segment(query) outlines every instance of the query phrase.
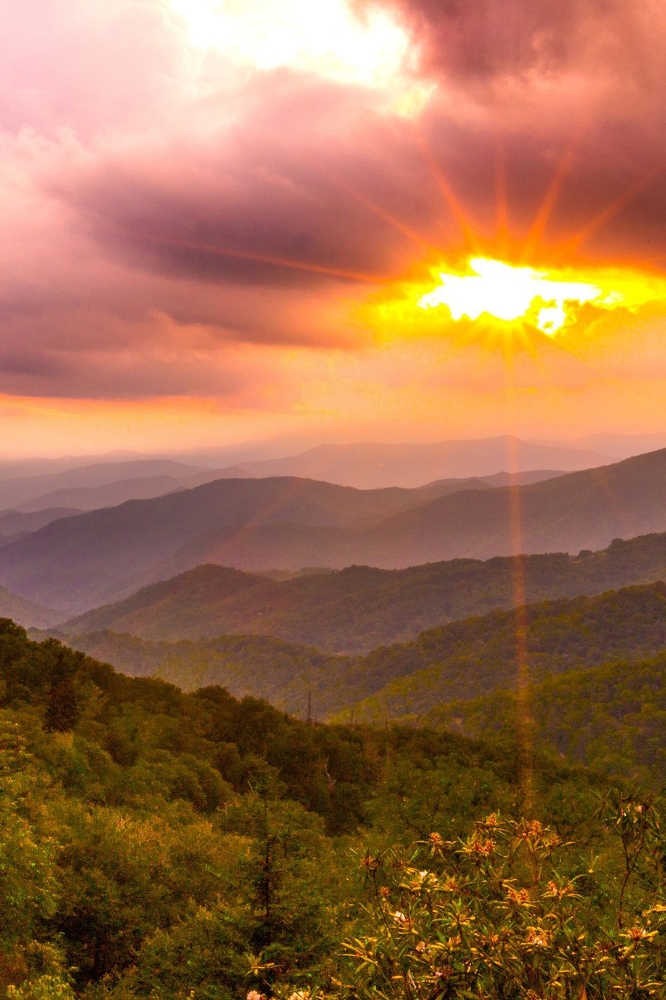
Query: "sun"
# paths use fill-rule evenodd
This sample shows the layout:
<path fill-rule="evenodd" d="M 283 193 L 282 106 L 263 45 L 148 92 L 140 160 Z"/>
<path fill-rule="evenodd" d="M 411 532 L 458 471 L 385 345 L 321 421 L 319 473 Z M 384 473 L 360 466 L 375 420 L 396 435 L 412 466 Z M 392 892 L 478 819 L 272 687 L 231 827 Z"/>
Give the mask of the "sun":
<path fill-rule="evenodd" d="M 448 263 L 440 255 L 436 262 L 420 269 L 418 277 L 390 282 L 366 299 L 360 311 L 361 323 L 374 329 L 381 340 L 391 341 L 422 336 L 444 337 L 466 343 L 476 341 L 489 348 L 500 347 L 507 355 L 523 349 L 533 350 L 538 342 L 552 341 L 569 350 L 580 342 L 597 321 L 615 314 L 625 320 L 649 303 L 666 303 L 666 278 L 661 274 L 626 265 L 555 267 L 551 265 L 531 266 L 518 262 L 498 259 L 489 249 L 488 255 L 470 254 Z"/>
<path fill-rule="evenodd" d="M 447 307 L 453 320 L 459 321 L 463 316 L 476 321 L 483 313 L 496 320 L 513 321 L 522 318 L 530 321 L 546 335 L 553 335 L 565 325 L 569 317 L 582 303 L 593 302 L 603 306 L 617 303 L 622 298 L 615 293 L 606 293 L 596 284 L 550 276 L 546 272 L 523 266 L 517 266 L 484 257 L 474 257 L 469 260 L 470 274 L 439 273 L 440 284 L 416 300 L 421 309 L 435 309 L 442 306 Z"/>

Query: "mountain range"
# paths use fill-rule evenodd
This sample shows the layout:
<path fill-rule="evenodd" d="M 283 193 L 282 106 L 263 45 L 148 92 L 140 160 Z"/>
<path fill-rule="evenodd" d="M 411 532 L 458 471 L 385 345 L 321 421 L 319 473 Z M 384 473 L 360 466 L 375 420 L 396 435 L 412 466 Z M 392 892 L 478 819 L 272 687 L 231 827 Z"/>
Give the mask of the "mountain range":
<path fill-rule="evenodd" d="M 69 635 L 110 630 L 152 640 L 202 639 L 231 634 L 261 634 L 335 653 L 364 654 L 376 647 L 415 639 L 424 629 L 514 605 L 516 563 L 512 557 L 495 557 L 487 562 L 460 559 L 391 571 L 355 565 L 335 572 L 314 572 L 280 580 L 211 564 L 203 565 L 165 581 L 150 585 L 122 601 L 92 610 L 61 625 Z M 566 596 L 591 595 L 608 590 L 666 578 L 666 533 L 613 542 L 607 549 L 578 556 L 560 554 L 525 556 L 522 562 L 524 600 L 531 602 Z"/>
<path fill-rule="evenodd" d="M 245 472 L 257 477 L 290 476 L 309 478 L 365 489 L 395 486 L 413 488 L 437 479 L 452 478 L 484 477 L 509 469 L 515 472 L 546 468 L 570 471 L 602 465 L 611 459 L 602 451 L 582 446 L 523 441 L 515 437 L 503 435 L 488 439 L 443 441 L 431 443 L 382 443 L 324 444 L 294 456 L 256 461 L 242 461 L 238 463 Z"/>
<path fill-rule="evenodd" d="M 460 488 L 445 481 L 418 489 L 361 490 L 291 477 L 216 480 L 198 487 L 57 520 L 0 549 L 0 583 L 24 597 L 50 607 L 56 605 L 71 615 L 124 597 L 143 586 L 207 562 L 253 571 L 310 566 L 343 567 L 361 563 L 391 570 L 450 558 L 487 558 L 515 553 L 570 552 L 605 548 L 615 537 L 630 537 L 666 530 L 666 453 L 664 449 L 603 467 L 572 473 L 525 486 Z"/>
<path fill-rule="evenodd" d="M 202 469 L 169 460 L 131 460 L 133 461 L 96 463 L 81 467 L 58 472 L 0 481 L 0 504 L 22 512 L 35 512 L 59 507 L 89 510 L 120 504 L 130 499 L 146 499 L 156 497 L 178 489 L 188 489 L 220 478 L 246 478 L 249 474 L 237 466 L 224 469 Z"/>
<path fill-rule="evenodd" d="M 379 722 L 392 718 L 410 722 L 426 718 L 435 723 L 446 712 L 445 705 L 457 699 L 467 701 L 498 691 L 515 690 L 517 679 L 517 631 L 525 625 L 528 670 L 532 684 L 572 670 L 590 669 L 619 658 L 637 659 L 666 648 L 666 583 L 659 581 L 653 584 L 626 588 L 591 597 L 566 598 L 527 605 L 524 611 L 502 610 L 457 621 L 421 633 L 414 641 L 379 647 L 365 656 L 334 656 L 310 647 L 262 635 L 225 636 L 197 641 L 150 641 L 108 630 L 75 635 L 60 630 L 53 633 L 74 647 L 131 675 L 156 675 L 187 689 L 220 684 L 236 696 L 252 695 L 269 699 L 274 705 L 301 715 L 307 710 L 308 694 L 317 717 L 336 717 L 338 721 Z"/>
<path fill-rule="evenodd" d="M 0 619 L 11 619 L 27 628 L 48 629 L 55 625 L 62 620 L 62 612 L 42 606 L 29 600 L 20 597 L 3 587 L 0 587 Z"/>
<path fill-rule="evenodd" d="M 0 507 L 10 507 L 27 512 L 59 507 L 87 510 L 119 504 L 130 499 L 146 499 L 223 478 L 292 476 L 322 480 L 363 489 L 399 486 L 411 489 L 439 479 L 499 478 L 493 485 L 500 485 L 504 469 L 513 468 L 513 475 L 534 473 L 534 469 L 551 468 L 559 472 L 602 464 L 611 458 L 594 449 L 541 442 L 528 442 L 506 436 L 472 441 L 448 441 L 431 444 L 369 443 L 321 446 L 286 458 L 242 461 L 221 466 L 214 463 L 204 468 L 198 463 L 161 458 L 127 458 L 121 461 L 90 461 L 67 468 L 56 467 L 52 472 L 34 472 L 38 465 L 26 465 L 32 474 L 17 476 L 5 473 L 22 468 L 20 464 L 0 463 Z"/>

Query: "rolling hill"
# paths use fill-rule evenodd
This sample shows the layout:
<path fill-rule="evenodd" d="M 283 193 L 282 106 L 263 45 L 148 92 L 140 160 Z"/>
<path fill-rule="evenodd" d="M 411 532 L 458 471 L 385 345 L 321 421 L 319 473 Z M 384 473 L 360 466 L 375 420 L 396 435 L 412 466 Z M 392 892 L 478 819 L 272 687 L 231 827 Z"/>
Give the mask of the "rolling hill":
<path fill-rule="evenodd" d="M 224 634 L 263 634 L 337 653 L 360 654 L 379 646 L 414 639 L 423 630 L 455 620 L 513 606 L 515 563 L 510 557 L 497 557 L 486 562 L 475 560 L 456 560 L 391 571 L 359 566 L 337 571 L 277 581 L 226 567 L 207 564 L 150 586 L 115 604 L 104 606 L 65 623 L 62 628 L 71 634 L 109 629 L 155 640 L 212 638 Z M 536 555 L 524 557 L 525 597 L 528 602 L 588 594 L 666 578 L 666 533 L 615 542 L 605 550 L 575 558 L 564 554 Z"/>
<path fill-rule="evenodd" d="M 51 631 L 70 646 L 96 658 L 113 664 L 115 668 L 131 676 L 155 676 L 171 682 L 188 691 L 210 686 L 221 685 L 235 697 L 249 696 L 266 699 L 275 706 L 303 718 L 307 716 L 309 703 L 320 716 L 330 698 L 331 687 L 343 682 L 359 661 L 346 657 L 325 654 L 311 647 L 286 642 L 266 636 L 225 636 L 198 642 L 148 642 L 131 635 L 104 631 L 78 636 Z"/>
<path fill-rule="evenodd" d="M 221 480 L 151 500 L 135 501 L 51 523 L 30 536 L 0 549 L 0 582 L 26 597 L 48 605 L 56 602 L 75 614 L 101 603 L 116 600 L 149 583 L 208 562 L 249 570 L 292 569 L 315 565 L 339 568 L 358 562 L 389 569 L 460 557 L 485 558 L 513 553 L 518 544 L 525 553 L 605 548 L 614 537 L 629 537 L 666 530 L 666 449 L 596 469 L 573 473 L 526 486 L 460 490 L 432 499 L 440 484 L 425 490 L 361 490 L 294 478 Z M 516 530 L 520 510 L 520 535 Z"/>
<path fill-rule="evenodd" d="M 63 619 L 63 612 L 51 608 L 47 608 L 20 597 L 3 587 L 0 587 L 0 618 L 10 619 L 26 628 L 49 629 Z"/>
<path fill-rule="evenodd" d="M 364 658 L 357 691 L 364 687 L 368 694 L 352 705 L 357 720 L 420 719 L 447 701 L 472 699 L 499 690 L 513 690 L 518 682 L 517 637 L 523 611 L 510 610 L 456 622 L 424 632 L 412 643 L 377 649 Z M 640 658 L 666 648 L 666 583 L 662 581 L 649 585 L 626 588 L 596 596 L 543 602 L 525 607 L 527 663 L 531 682 L 536 683 L 571 670 L 595 667 L 615 658 Z"/>
<path fill-rule="evenodd" d="M 62 507 L 44 509 L 31 513 L 27 513 L 14 509 L 0 511 L 0 533 L 8 540 L 12 538 L 29 534 L 53 521 L 80 513 L 81 510 Z"/>
<path fill-rule="evenodd" d="M 626 776 L 663 788 L 663 762 L 666 756 L 666 654 L 662 653 L 650 659 L 637 661 L 615 660 L 592 669 L 570 671 L 534 685 L 530 698 L 533 734 L 538 746 L 551 746 L 561 755 L 602 772 Z M 517 699 L 514 692 L 503 690 L 468 701 L 455 701 L 437 706 L 420 718 L 420 724 L 481 737 L 502 735 L 514 739 L 518 731 Z"/>
<path fill-rule="evenodd" d="M 108 660 L 117 668 L 134 675 L 153 673 L 189 689 L 202 684 L 221 684 L 233 691 L 263 696 L 286 710 L 301 713 L 311 691 L 314 714 L 348 723 L 352 714 L 357 722 L 382 722 L 390 718 L 412 723 L 456 699 L 469 700 L 495 691 L 510 690 L 516 685 L 517 611 L 509 610 L 463 620 L 423 632 L 414 642 L 379 648 L 362 657 L 327 655 L 308 647 L 264 636 L 226 636 L 198 641 L 154 642 L 108 630 L 74 635 L 60 630 L 52 634 L 90 655 Z M 528 663 L 533 683 L 576 669 L 590 669 L 616 658 L 636 659 L 666 649 L 666 583 L 658 582 L 594 596 L 543 602 L 526 606 Z"/>
<path fill-rule="evenodd" d="M 190 489 L 217 479 L 228 478 L 249 478 L 241 469 L 231 468 L 227 470 L 207 470 L 181 477 L 164 475 L 138 477 L 116 481 L 98 486 L 76 486 L 64 488 L 33 498 L 19 505 L 18 510 L 26 512 L 40 512 L 45 508 L 50 508 L 57 505 L 76 508 L 80 511 L 92 510 L 110 506 L 116 506 L 132 499 L 151 499 L 177 490 Z"/>
<path fill-rule="evenodd" d="M 221 479 L 190 490 L 179 490 L 152 500 L 130 502 L 80 515 L 73 529 L 63 521 L 25 539 L 23 545 L 8 545 L 0 562 L 0 579 L 13 580 L 19 590 L 35 600 L 38 594 L 54 595 L 74 613 L 131 591 L 142 585 L 204 561 L 207 550 L 219 543 L 220 535 L 251 552 L 259 544 L 260 570 L 284 565 L 296 569 L 313 562 L 307 555 L 321 547 L 322 540 L 340 548 L 335 564 L 345 564 L 345 551 L 389 514 L 430 502 L 435 498 L 470 489 L 491 491 L 491 486 L 480 480 L 442 480 L 411 491 L 398 488 L 362 491 L 307 479 Z"/>
<path fill-rule="evenodd" d="M 130 478 L 140 478 L 158 476 L 169 476 L 177 479 L 200 472 L 200 468 L 190 464 L 164 459 L 138 459 L 92 462 L 50 472 L 4 478 L 0 480 L 0 507 L 17 507 L 35 498 L 65 489 L 102 486 Z"/>

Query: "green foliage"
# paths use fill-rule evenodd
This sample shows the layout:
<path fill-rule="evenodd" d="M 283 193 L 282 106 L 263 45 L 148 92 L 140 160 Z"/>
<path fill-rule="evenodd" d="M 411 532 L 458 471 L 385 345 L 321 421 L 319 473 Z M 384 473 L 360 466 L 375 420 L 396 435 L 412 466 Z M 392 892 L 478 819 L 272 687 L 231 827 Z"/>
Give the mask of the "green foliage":
<path fill-rule="evenodd" d="M 7 989 L 7 1000 L 74 1000 L 75 995 L 69 982 L 61 975 L 47 975 L 25 982 L 20 988 L 10 984 Z"/>
<path fill-rule="evenodd" d="M 67 732 L 73 728 L 80 715 L 80 708 L 74 682 L 74 663 L 65 656 L 64 652 L 59 652 L 56 669 L 52 672 L 51 687 L 44 720 L 44 726 L 47 731 Z"/>
<path fill-rule="evenodd" d="M 550 745 L 562 755 L 608 773 L 628 776 L 662 789 L 666 756 L 666 654 L 636 662 L 616 661 L 594 669 L 571 671 L 533 686 L 529 697 L 535 739 L 542 745 Z M 435 707 L 421 721 L 426 725 L 453 728 L 474 736 L 501 734 L 515 737 L 518 726 L 518 707 L 515 693 L 499 690 L 491 695 L 467 701 L 457 701 Z"/>
<path fill-rule="evenodd" d="M 390 996 L 401 991 L 386 962 L 405 963 L 421 990 L 412 999 L 434 995 L 426 975 L 431 953 L 406 947 L 432 941 L 432 963 L 445 953 L 458 978 L 437 978 L 436 989 L 462 983 L 469 995 L 514 995 L 529 988 L 546 993 L 570 931 L 591 953 L 607 942 L 608 964 L 587 987 L 588 996 L 607 996 L 598 984 L 617 985 L 627 992 L 638 981 L 661 976 L 664 850 L 655 807 L 645 799 L 631 798 L 621 781 L 618 791 L 604 800 L 607 778 L 538 751 L 532 762 L 532 815 L 555 832 L 537 834 L 538 874 L 524 862 L 538 828 L 520 823 L 526 757 L 510 736 L 485 741 L 421 728 L 324 725 L 290 718 L 265 702 L 251 697 L 237 700 L 219 686 L 188 693 L 158 679 L 118 675 L 110 666 L 75 652 L 54 641 L 32 642 L 11 622 L 0 622 L 0 996 L 9 1000 L 243 1000 L 247 995 L 314 997 L 317 993 Z M 65 732 L 48 724 L 52 693 L 64 674 L 71 679 L 78 715 Z M 505 964 L 505 993 L 470 993 L 462 977 L 475 968 L 478 983 L 490 990 L 491 971 Z M 480 836 L 475 816 L 500 811 L 503 818 L 481 844 L 490 839 L 498 846 L 486 854 L 473 847 Z M 341 942 L 354 940 L 382 962 L 354 973 Z M 581 897 L 548 897 L 548 880 L 568 879 Z M 482 935 L 505 934 L 500 944 L 485 944 L 490 972 L 466 947 L 480 948 Z M 454 912 L 475 917 L 457 944 L 449 930 Z M 531 892 L 528 903 L 507 907 L 508 887 Z M 436 887 L 448 876 L 458 878 L 461 890 L 457 897 Z M 545 952 L 529 928 L 545 928 L 551 935 Z M 409 887 L 415 876 L 412 871 L 431 871 L 416 893 Z M 553 915 L 564 915 L 565 931 L 557 938 Z M 568 980 L 579 998 L 580 969 Z M 395 911 L 419 929 L 417 941 Z M 638 921 L 646 935 L 628 941 Z M 428 839 L 433 829 L 440 831 L 441 846 Z M 364 882 L 353 878 L 359 857 Z M 442 915 L 428 924 L 429 906 Z M 623 980 L 616 967 L 626 951 Z M 407 846 L 416 837 L 420 855 Z"/>
<path fill-rule="evenodd" d="M 638 658 L 666 647 L 666 584 L 659 582 L 651 585 L 633 587 L 596 596 L 545 602 L 510 611 L 496 611 L 482 618 L 469 619 L 424 632 L 413 643 L 376 650 L 364 659 L 362 682 L 370 695 L 352 707 L 356 719 L 419 718 L 443 702 L 471 699 L 490 692 L 515 688 L 518 675 L 518 634 L 523 632 L 531 683 L 578 668 L 591 668 L 618 657 Z M 349 711 L 339 713 L 339 718 L 349 717 Z"/>
<path fill-rule="evenodd" d="M 604 813 L 604 822 L 618 832 L 623 850 L 615 882 L 604 877 L 602 858 L 588 865 L 575 844 L 563 844 L 559 836 L 535 820 L 505 821 L 492 814 L 464 839 L 446 841 L 435 831 L 414 850 L 364 857 L 362 862 L 373 897 L 369 913 L 372 932 L 346 945 L 353 967 L 348 988 L 355 997 L 405 998 L 468 997 L 488 998 L 587 998 L 663 996 L 666 967 L 665 879 L 663 865 L 664 841 L 653 805 L 619 797 Z"/>
<path fill-rule="evenodd" d="M 132 675 L 157 675 L 188 689 L 221 683 L 236 697 L 262 696 L 278 707 L 305 718 L 310 700 L 315 717 L 351 721 L 420 717 L 436 705 L 456 699 L 470 699 L 498 688 L 510 688 L 516 684 L 517 629 L 523 624 L 516 611 L 494 611 L 481 618 L 466 619 L 423 632 L 414 642 L 376 649 L 365 657 L 332 656 L 265 636 L 223 636 L 216 639 L 173 643 L 144 641 L 134 636 L 106 632 L 76 636 L 71 643 L 90 655 L 105 658 Z M 580 597 L 529 605 L 526 612 L 528 660 L 533 683 L 574 668 L 593 667 L 618 656 L 641 657 L 666 646 L 666 585 L 661 582 L 591 597 Z"/>
<path fill-rule="evenodd" d="M 140 639 L 133 635 L 105 631 L 66 638 L 73 646 L 96 658 L 111 662 L 118 668 L 133 676 L 157 676 L 189 691 L 220 684 L 238 699 L 250 695 L 266 699 L 279 708 L 304 718 L 307 713 L 309 695 L 316 714 L 321 716 L 328 709 L 337 678 L 341 681 L 357 666 L 357 661 L 351 658 L 324 654 L 315 649 L 261 635 L 227 635 L 208 640 L 172 642 L 156 642 Z"/>

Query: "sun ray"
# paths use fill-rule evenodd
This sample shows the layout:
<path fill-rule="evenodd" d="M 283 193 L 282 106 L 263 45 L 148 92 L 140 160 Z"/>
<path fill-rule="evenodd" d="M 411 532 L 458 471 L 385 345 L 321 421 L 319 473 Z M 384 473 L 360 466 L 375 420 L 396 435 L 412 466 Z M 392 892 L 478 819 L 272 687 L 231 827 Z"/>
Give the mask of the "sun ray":
<path fill-rule="evenodd" d="M 384 284 L 391 279 L 386 276 L 374 275 L 289 259 L 276 255 L 261 254 L 249 251 L 242 251 L 196 241 L 153 235 L 145 232 L 139 233 L 119 232 L 118 235 L 131 236 L 141 241 L 200 251 L 214 255 L 275 266 L 371 284 Z"/>
<path fill-rule="evenodd" d="M 516 418 L 515 375 L 513 364 L 509 363 L 507 370 L 506 400 L 513 432 L 509 434 L 507 445 L 507 466 L 512 478 L 508 488 L 509 523 L 512 554 L 511 568 L 512 590 L 515 629 L 514 634 L 516 662 L 517 709 L 518 738 L 520 755 L 519 762 L 519 779 L 524 811 L 529 814 L 533 807 L 533 783 L 534 727 L 528 645 L 528 627 L 522 507 L 522 490 L 517 478 L 520 468 L 518 452 L 518 438 L 515 432 L 517 422 Z"/>
<path fill-rule="evenodd" d="M 499 140 L 496 149 L 496 158 L 495 163 L 496 171 L 496 234 L 495 238 L 497 247 L 498 255 L 503 258 L 507 256 L 509 248 L 510 234 L 506 157 L 505 147 Z"/>
<path fill-rule="evenodd" d="M 521 259 L 526 260 L 532 259 L 555 208 L 565 182 L 571 170 L 582 136 L 582 128 L 574 137 L 569 144 L 558 164 L 539 207 L 524 243 Z"/>
<path fill-rule="evenodd" d="M 480 248 L 480 241 L 467 214 L 460 203 L 424 137 L 419 133 L 415 131 L 415 138 L 425 161 L 431 170 L 434 176 L 441 194 L 469 249 L 477 252 Z"/>
<path fill-rule="evenodd" d="M 593 235 L 602 228 L 663 172 L 664 168 L 660 166 L 652 169 L 633 181 L 621 194 L 569 239 L 560 244 L 559 251 L 560 256 L 575 252 Z"/>
<path fill-rule="evenodd" d="M 379 217 L 388 223 L 400 233 L 419 245 L 422 249 L 428 251 L 432 249 L 431 244 L 418 233 L 397 219 L 387 210 L 346 182 L 338 178 L 329 177 L 330 180 Z"/>

